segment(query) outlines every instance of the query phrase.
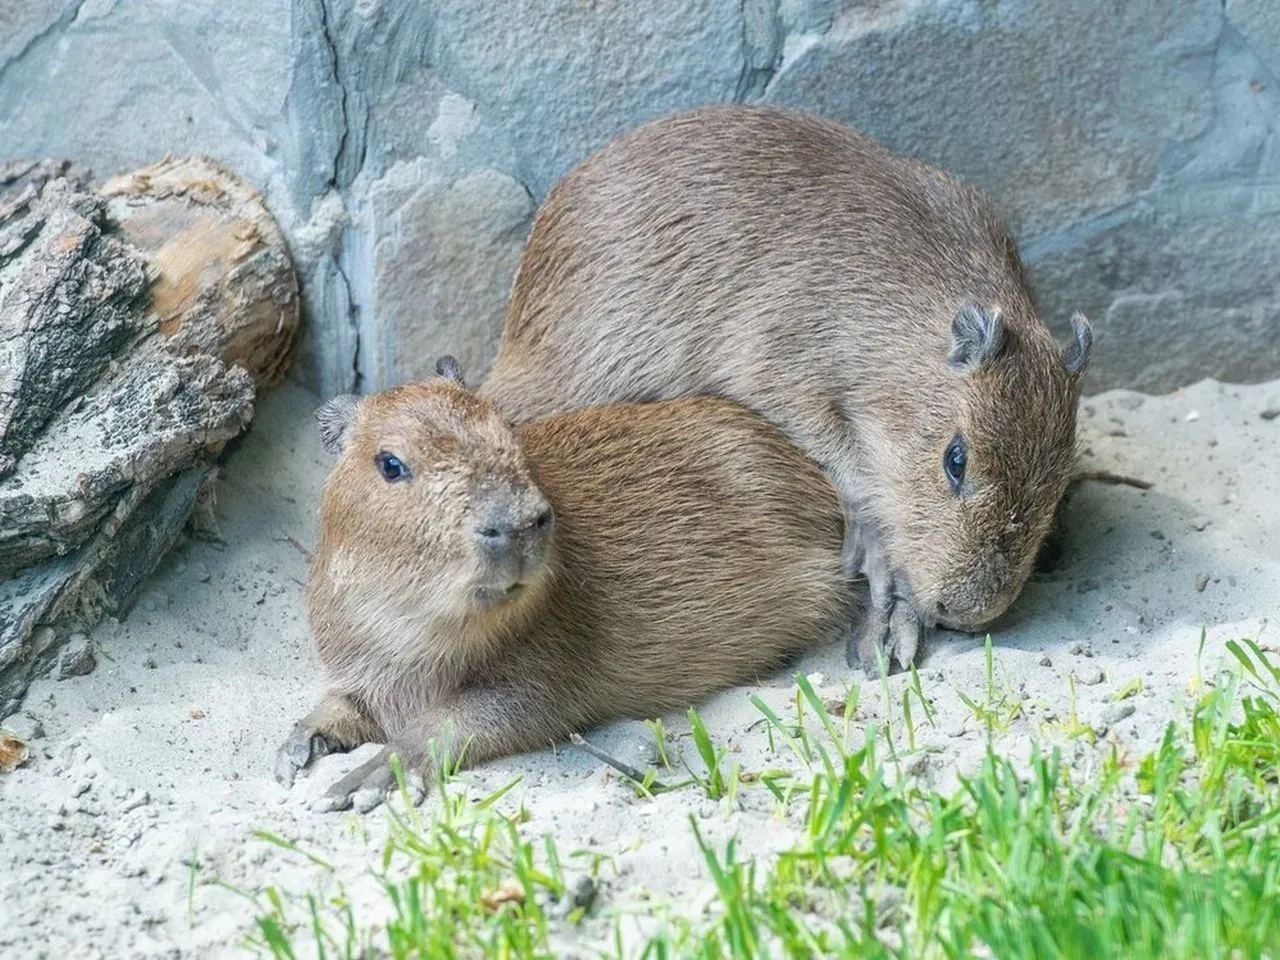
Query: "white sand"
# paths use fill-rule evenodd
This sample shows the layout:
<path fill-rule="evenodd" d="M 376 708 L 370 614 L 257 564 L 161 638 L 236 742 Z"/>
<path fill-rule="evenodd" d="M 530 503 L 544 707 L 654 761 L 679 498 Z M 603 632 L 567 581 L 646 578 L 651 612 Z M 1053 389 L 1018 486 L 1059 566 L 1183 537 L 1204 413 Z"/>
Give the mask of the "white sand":
<path fill-rule="evenodd" d="M 91 676 L 33 684 L 24 712 L 44 725 L 29 764 L 0 779 L 0 957 L 232 956 L 251 918 L 243 900 L 210 882 L 216 877 L 252 889 L 271 882 L 299 892 L 314 883 L 314 868 L 249 836 L 254 829 L 273 830 L 339 863 L 352 881 L 362 876 L 384 837 L 382 810 L 366 816 L 367 842 L 351 829 L 356 814 L 310 814 L 305 802 L 372 749 L 324 760 L 289 792 L 271 780 L 274 749 L 318 692 L 306 640 L 302 593 L 319 489 L 327 467 L 309 418 L 315 399 L 290 386 L 266 399 L 252 433 L 227 464 L 218 510 L 226 547 L 192 542 L 168 557 L 125 623 L 100 627 L 93 635 L 107 655 Z M 1171 396 L 1152 398 L 1118 391 L 1086 401 L 1082 425 L 1084 465 L 1150 479 L 1151 492 L 1087 483 L 1073 499 L 1067 557 L 1054 576 L 1032 583 L 996 633 L 998 675 L 1023 697 L 1028 710 L 996 744 L 1018 754 L 1052 714 L 1068 713 L 1068 673 L 1075 673 L 1079 715 L 1134 751 L 1150 749 L 1185 695 L 1202 627 L 1207 628 L 1206 667 L 1217 661 L 1224 640 L 1246 635 L 1275 646 L 1280 608 L 1280 421 L 1259 414 L 1280 407 L 1280 382 L 1243 388 L 1204 382 Z M 466 775 L 478 793 L 525 775 L 510 798 L 532 814 L 526 832 L 553 831 L 563 852 L 587 846 L 615 854 L 621 871 L 601 892 L 604 907 L 632 903 L 641 889 L 697 907 L 708 890 L 685 820 L 692 811 L 716 843 L 736 833 L 746 854 L 777 850 L 792 840 L 763 789 L 749 790 L 732 816 L 691 789 L 641 801 L 590 758 L 569 747 L 498 761 Z M 982 645 L 976 638 L 942 634 L 927 647 L 919 671 L 937 712 L 937 725 L 919 733 L 930 752 L 910 767 L 917 775 L 943 784 L 982 755 L 982 734 L 954 691 L 981 699 L 985 686 Z M 701 706 L 710 730 L 748 770 L 774 765 L 746 689 L 735 689 Z M 626 722 L 592 734 L 594 742 L 633 762 L 650 763 L 653 744 L 644 725 Z M 822 674 L 821 694 L 836 697 L 861 678 L 834 648 L 809 656 L 798 669 Z M 1107 696 L 1136 677 L 1145 685 L 1133 715 L 1106 723 Z M 781 713 L 792 690 L 788 670 L 757 692 Z M 1063 741 L 1073 764 L 1087 770 L 1105 746 Z M 879 684 L 863 684 L 862 717 L 882 717 Z M 679 716 L 666 719 L 669 732 L 688 729 Z M 890 681 L 892 699 L 900 700 L 904 677 Z M 191 858 L 200 864 L 190 902 Z M 589 925 L 579 938 L 608 932 Z"/>

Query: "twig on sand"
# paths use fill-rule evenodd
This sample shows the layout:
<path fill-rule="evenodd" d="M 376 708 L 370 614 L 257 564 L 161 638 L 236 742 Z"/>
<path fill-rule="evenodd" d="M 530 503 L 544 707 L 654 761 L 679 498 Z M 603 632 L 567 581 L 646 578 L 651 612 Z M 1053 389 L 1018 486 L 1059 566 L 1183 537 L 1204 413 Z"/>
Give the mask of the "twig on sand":
<path fill-rule="evenodd" d="M 312 552 L 307 549 L 296 539 L 287 533 L 282 536 L 274 537 L 275 542 L 280 542 L 287 543 L 296 549 L 306 560 L 310 561 L 313 557 Z"/>
<path fill-rule="evenodd" d="M 583 750 L 601 762 L 612 768 L 623 776 L 641 786 L 650 793 L 655 794 L 669 789 L 668 785 L 656 779 L 646 783 L 646 775 L 628 764 L 614 757 L 592 744 L 580 735 L 572 732 L 569 737 L 571 744 Z"/>
<path fill-rule="evenodd" d="M 1084 482 L 1092 481 L 1112 485 L 1126 485 L 1142 490 L 1148 490 L 1154 485 L 1150 482 L 1142 479 L 1116 473 L 1106 470 L 1092 470 L 1078 471 L 1072 477 L 1069 484 L 1073 487 Z"/>

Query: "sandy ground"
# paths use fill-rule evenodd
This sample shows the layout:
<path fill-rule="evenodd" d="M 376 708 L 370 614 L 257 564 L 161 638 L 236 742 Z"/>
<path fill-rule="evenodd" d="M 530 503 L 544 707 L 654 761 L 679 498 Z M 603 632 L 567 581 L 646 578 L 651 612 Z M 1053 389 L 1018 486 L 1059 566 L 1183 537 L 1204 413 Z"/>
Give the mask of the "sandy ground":
<path fill-rule="evenodd" d="M 325 759 L 290 791 L 271 780 L 273 751 L 316 692 L 303 615 L 303 585 L 319 489 L 327 467 L 309 418 L 315 399 L 288 386 L 265 400 L 254 429 L 226 466 L 218 511 L 226 546 L 192 541 L 168 557 L 125 623 L 105 623 L 92 636 L 102 652 L 92 675 L 36 682 L 13 726 L 44 728 L 28 764 L 0 779 L 0 957 L 234 956 L 251 916 L 244 901 L 212 881 L 304 891 L 315 881 L 315 868 L 252 837 L 253 829 L 276 831 L 340 864 L 357 889 L 385 834 L 382 810 L 365 817 L 365 831 L 351 829 L 357 814 L 313 815 L 306 801 L 368 752 Z M 1072 500 L 1066 557 L 1057 573 L 1032 583 L 995 633 L 999 683 L 1026 708 L 996 746 L 1023 753 L 1030 735 L 1069 713 L 1068 675 L 1075 675 L 1079 716 L 1103 735 L 1098 746 L 1064 740 L 1071 762 L 1086 772 L 1110 738 L 1139 751 L 1151 748 L 1185 695 L 1202 629 L 1207 629 L 1206 667 L 1218 660 L 1223 641 L 1243 635 L 1276 645 L 1280 590 L 1280 382 L 1239 388 L 1206 381 L 1164 398 L 1117 392 L 1086 400 L 1082 419 L 1083 465 L 1148 479 L 1151 491 L 1087 483 Z M 477 794 L 524 774 L 511 799 L 528 807 L 530 834 L 553 831 L 563 852 L 586 846 L 616 855 L 619 872 L 601 890 L 604 908 L 633 903 L 646 892 L 697 907 L 708 890 L 685 819 L 692 812 L 717 843 L 736 833 L 744 853 L 765 853 L 792 840 L 763 790 L 749 791 L 732 815 L 691 789 L 642 801 L 581 752 L 568 747 L 495 762 L 466 775 Z M 920 672 L 938 717 L 919 731 L 924 750 L 909 766 L 912 775 L 944 784 L 980 757 L 984 736 L 956 692 L 981 700 L 986 684 L 981 640 L 944 633 L 926 646 Z M 745 770 L 773 766 L 749 691 L 784 711 L 791 689 L 788 670 L 760 689 L 727 691 L 700 708 L 714 738 L 728 743 Z M 622 723 L 594 733 L 593 741 L 632 762 L 652 762 L 652 737 L 640 723 Z M 862 676 L 828 648 L 800 662 L 826 696 L 839 697 Z M 861 718 L 883 718 L 879 684 L 864 684 Z M 1144 693 L 1120 706 L 1106 698 L 1137 677 Z M 669 717 L 667 731 L 687 731 L 683 717 Z M 899 701 L 904 678 L 896 677 L 889 694 Z M 579 937 L 607 933 L 589 926 Z"/>

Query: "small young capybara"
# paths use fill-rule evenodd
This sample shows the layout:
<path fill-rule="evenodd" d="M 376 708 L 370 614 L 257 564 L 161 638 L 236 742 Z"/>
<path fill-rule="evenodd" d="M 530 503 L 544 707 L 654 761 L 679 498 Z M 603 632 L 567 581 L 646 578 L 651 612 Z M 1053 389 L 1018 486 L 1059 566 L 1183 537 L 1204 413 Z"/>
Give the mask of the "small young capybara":
<path fill-rule="evenodd" d="M 767 421 L 728 400 L 696 398 L 649 405 L 619 404 L 548 418 L 515 430 L 490 400 L 466 388 L 454 361 L 441 359 L 441 377 L 367 397 L 330 400 L 318 413 L 326 446 L 340 456 L 323 492 L 319 537 L 308 584 L 308 612 L 314 644 L 325 675 L 325 695 L 280 749 L 277 775 L 286 783 L 317 754 L 373 741 L 387 744 L 379 755 L 338 782 L 320 806 L 341 809 L 362 789 L 375 797 L 390 785 L 389 756 L 398 753 L 406 770 L 430 776 L 428 743 L 446 736 L 468 763 L 552 744 L 604 721 L 686 708 L 722 688 L 754 680 L 802 651 L 839 638 L 850 626 L 855 601 L 842 565 L 843 516 L 835 490 L 820 470 Z"/>

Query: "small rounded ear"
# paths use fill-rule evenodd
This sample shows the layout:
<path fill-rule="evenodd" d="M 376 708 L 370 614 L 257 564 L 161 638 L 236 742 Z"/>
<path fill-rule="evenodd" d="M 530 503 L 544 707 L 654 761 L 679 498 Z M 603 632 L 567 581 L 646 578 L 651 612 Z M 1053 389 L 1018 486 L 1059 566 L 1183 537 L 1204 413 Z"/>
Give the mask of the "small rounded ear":
<path fill-rule="evenodd" d="M 948 357 L 948 364 L 953 370 L 966 375 L 976 373 L 995 360 L 1005 345 L 1006 337 L 999 308 L 987 312 L 975 304 L 966 304 L 960 308 L 952 322 L 952 347 Z"/>
<path fill-rule="evenodd" d="M 1089 323 L 1082 313 L 1077 312 L 1072 316 L 1073 340 L 1062 350 L 1061 357 L 1064 366 L 1071 376 L 1078 376 L 1085 370 L 1091 353 L 1093 338 L 1091 327 Z"/>
<path fill-rule="evenodd" d="M 322 445 L 327 452 L 335 456 L 342 453 L 350 439 L 356 420 L 360 399 L 355 395 L 347 394 L 337 396 L 325 403 L 315 411 L 314 416 L 318 423 Z"/>
<path fill-rule="evenodd" d="M 443 355 L 437 360 L 436 371 L 438 375 L 462 387 L 466 386 L 460 364 L 453 355 Z"/>

